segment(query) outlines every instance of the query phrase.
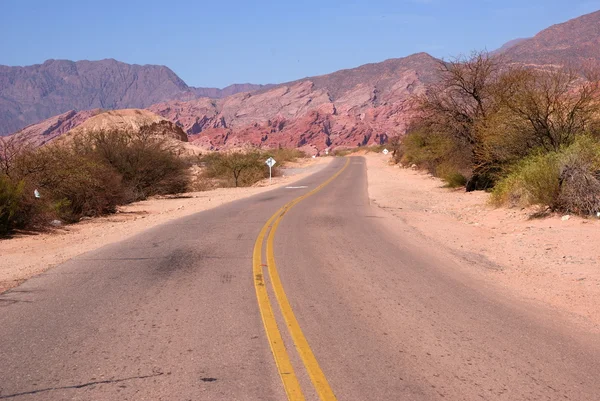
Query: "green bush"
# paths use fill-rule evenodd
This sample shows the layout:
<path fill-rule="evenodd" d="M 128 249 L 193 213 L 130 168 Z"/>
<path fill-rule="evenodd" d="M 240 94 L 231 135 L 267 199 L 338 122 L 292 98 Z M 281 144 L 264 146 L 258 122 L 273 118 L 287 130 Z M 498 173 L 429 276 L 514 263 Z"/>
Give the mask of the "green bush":
<path fill-rule="evenodd" d="M 559 159 L 557 153 L 544 153 L 527 157 L 516 165 L 511 173 L 497 184 L 492 193 L 492 202 L 496 204 L 507 204 L 514 206 L 543 205 L 553 208 L 560 192 L 559 177 Z"/>
<path fill-rule="evenodd" d="M 445 159 L 451 151 L 453 146 L 451 141 L 446 137 L 432 133 L 426 132 L 422 130 L 417 130 L 411 132 L 406 135 L 402 143 L 402 151 L 403 155 L 401 161 L 405 165 L 415 165 L 428 171 L 435 175 L 437 167 L 443 163 Z"/>
<path fill-rule="evenodd" d="M 6 176 L 0 176 L 0 235 L 6 235 L 12 229 L 21 225 L 24 217 L 24 204 L 23 200 L 24 196 L 24 190 L 25 182 L 21 181 L 14 183 Z"/>
<path fill-rule="evenodd" d="M 464 187 L 467 183 L 467 178 L 460 172 L 455 169 L 451 164 L 447 163 L 443 163 L 438 165 L 436 169 L 436 175 L 445 181 L 447 188 L 455 188 Z"/>
<path fill-rule="evenodd" d="M 573 145 L 561 149 L 557 152 L 541 153 L 535 154 L 524 159 L 515 165 L 510 173 L 496 185 L 492 193 L 492 203 L 498 205 L 521 206 L 535 205 L 548 208 L 553 211 L 560 211 L 590 215 L 600 211 L 600 144 L 593 137 L 583 136 L 577 139 Z"/>

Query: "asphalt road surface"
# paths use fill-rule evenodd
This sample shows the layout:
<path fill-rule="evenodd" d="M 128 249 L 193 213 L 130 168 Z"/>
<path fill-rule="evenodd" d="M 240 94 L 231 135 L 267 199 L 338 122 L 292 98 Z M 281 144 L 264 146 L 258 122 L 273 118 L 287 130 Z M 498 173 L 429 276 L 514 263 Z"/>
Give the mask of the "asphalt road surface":
<path fill-rule="evenodd" d="M 488 283 L 481 282 L 454 264 L 444 249 L 431 244 L 401 222 L 369 203 L 364 158 L 338 158 L 324 169 L 289 188 L 281 188 L 162 225 L 127 240 L 82 255 L 0 296 L 0 400 L 374 400 L 600 400 L 600 336 L 570 325 L 562 316 L 543 307 L 512 298 Z"/>

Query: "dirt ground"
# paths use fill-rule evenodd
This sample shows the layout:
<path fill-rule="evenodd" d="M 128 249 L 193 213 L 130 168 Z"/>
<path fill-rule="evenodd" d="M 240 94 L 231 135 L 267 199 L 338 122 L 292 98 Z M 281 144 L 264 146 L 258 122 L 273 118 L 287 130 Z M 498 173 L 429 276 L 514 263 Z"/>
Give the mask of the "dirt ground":
<path fill-rule="evenodd" d="M 600 220 L 575 217 L 553 216 L 535 219 L 531 217 L 535 210 L 495 208 L 488 204 L 489 193 L 481 192 L 467 193 L 459 189 L 455 190 L 443 188 L 443 182 L 425 173 L 388 164 L 389 157 L 372 153 L 366 155 L 368 168 L 369 194 L 371 201 L 414 229 L 434 246 L 446 247 L 461 265 L 474 274 L 491 281 L 521 298 L 548 305 L 561 311 L 574 321 L 594 330 L 600 330 Z"/>
<path fill-rule="evenodd" d="M 0 240 L 0 293 L 16 286 L 24 281 L 72 258 L 86 252 L 130 237 L 145 230 L 165 222 L 219 206 L 225 203 L 267 191 L 279 186 L 287 185 L 309 175 L 328 164 L 333 158 L 318 158 L 314 159 L 300 159 L 296 162 L 287 164 L 282 176 L 273 178 L 271 185 L 268 180 L 260 181 L 256 186 L 247 188 L 225 188 L 201 192 L 187 193 L 175 198 L 155 198 L 121 207 L 118 214 L 92 219 L 57 229 L 51 232 L 34 235 L 18 235 L 12 238 Z"/>

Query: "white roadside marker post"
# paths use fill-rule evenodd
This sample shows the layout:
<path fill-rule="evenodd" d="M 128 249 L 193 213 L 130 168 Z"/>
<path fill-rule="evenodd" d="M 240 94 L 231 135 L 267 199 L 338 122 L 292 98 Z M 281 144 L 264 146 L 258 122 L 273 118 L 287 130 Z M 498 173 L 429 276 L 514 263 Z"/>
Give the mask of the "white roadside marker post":
<path fill-rule="evenodd" d="M 271 157 L 269 157 L 266 161 L 265 163 L 268 165 L 269 169 L 269 183 L 273 182 L 272 181 L 272 168 L 276 163 L 275 159 Z"/>

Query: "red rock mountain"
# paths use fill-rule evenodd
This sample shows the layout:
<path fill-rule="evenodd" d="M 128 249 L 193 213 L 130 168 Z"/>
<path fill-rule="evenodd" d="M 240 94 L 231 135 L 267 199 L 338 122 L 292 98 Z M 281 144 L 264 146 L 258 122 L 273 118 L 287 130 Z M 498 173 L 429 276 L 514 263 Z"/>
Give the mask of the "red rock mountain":
<path fill-rule="evenodd" d="M 190 140 L 203 146 L 217 149 L 249 143 L 256 146 L 293 146 L 314 145 L 319 149 L 331 146 L 353 146 L 385 142 L 389 136 L 403 134 L 414 113 L 408 101 L 412 94 L 423 90 L 426 84 L 435 80 L 438 61 L 426 54 L 422 53 L 400 59 L 395 59 L 317 77 L 308 78 L 252 93 L 232 96 L 216 101 L 201 99 L 185 102 L 166 102 L 151 106 L 151 110 L 180 125 L 190 136 Z M 513 40 L 497 51 L 513 62 L 537 65 L 555 64 L 580 66 L 592 62 L 600 62 L 600 11 L 548 28 L 532 38 Z"/>
<path fill-rule="evenodd" d="M 167 67 L 152 65 L 132 65 L 110 59 L 98 61 L 85 61 L 49 60 L 42 64 L 24 67 L 0 66 L 0 135 L 12 133 L 32 123 L 73 110 L 143 108 L 159 102 L 171 99 L 192 99 L 200 96 L 221 97 L 244 91 L 259 89 L 262 86 L 249 84 L 233 85 L 223 89 L 190 87 Z"/>
<path fill-rule="evenodd" d="M 542 31 L 532 38 L 523 40 L 508 48 L 504 53 L 508 59 L 517 62 L 538 65 L 549 65 L 547 64 L 580 66 L 591 62 L 596 63 L 600 61 L 600 10 L 551 27 Z"/>
<path fill-rule="evenodd" d="M 425 84 L 434 81 L 438 61 L 424 52 L 400 59 L 394 59 L 280 85 L 252 93 L 237 94 L 220 100 L 200 99 L 185 102 L 177 101 L 164 102 L 151 106 L 150 110 L 178 124 L 190 135 L 190 141 L 212 149 L 218 149 L 243 145 L 299 147 L 308 144 L 314 145 L 321 150 L 330 146 L 354 146 L 385 142 L 389 136 L 403 134 L 413 112 L 409 106 L 408 101 L 414 93 L 424 90 Z"/>
<path fill-rule="evenodd" d="M 132 81 L 129 68 L 140 68 L 108 60 L 102 70 L 90 75 L 102 82 L 107 82 L 105 89 L 95 91 L 81 80 L 78 64 L 51 62 L 44 64 L 46 69 L 69 70 L 61 73 L 66 86 L 50 84 L 42 74 L 30 80 L 14 78 L 28 73 L 18 69 L 8 74 L 0 71 L 0 87 L 3 92 L 9 75 L 11 97 L 0 93 L 0 121 L 5 121 L 7 99 L 17 99 L 32 112 L 49 109 L 49 99 L 55 99 L 60 104 L 60 90 L 68 87 L 85 107 L 69 107 L 77 109 L 100 107 L 129 107 L 121 104 L 138 99 L 138 107 L 144 107 L 181 127 L 190 137 L 190 141 L 205 148 L 220 149 L 243 145 L 300 147 L 308 144 L 321 150 L 327 147 L 364 145 L 385 142 L 390 136 L 403 134 L 414 113 L 410 100 L 413 94 L 422 92 L 427 84 L 435 80 L 439 61 L 423 52 L 405 58 L 395 59 L 278 85 L 257 88 L 253 86 L 235 86 L 221 90 L 202 90 L 188 87 L 165 67 L 149 67 L 142 79 L 140 74 Z M 557 64 L 563 65 L 600 62 L 600 11 L 548 28 L 532 38 L 512 41 L 499 50 L 509 61 L 534 65 Z M 50 120 L 37 129 L 47 137 L 54 135 L 52 127 L 56 126 L 56 136 L 84 116 L 76 114 L 71 117 L 58 116 L 58 120 Z M 126 92 L 120 90 L 119 82 L 130 83 Z M 22 111 L 10 115 L 21 117 L 26 114 Z M 201 94 L 214 98 L 197 98 Z M 234 93 L 247 90 L 255 90 L 247 93 Z M 141 85 L 149 79 L 153 82 Z M 33 66 L 39 70 L 44 66 Z"/>

